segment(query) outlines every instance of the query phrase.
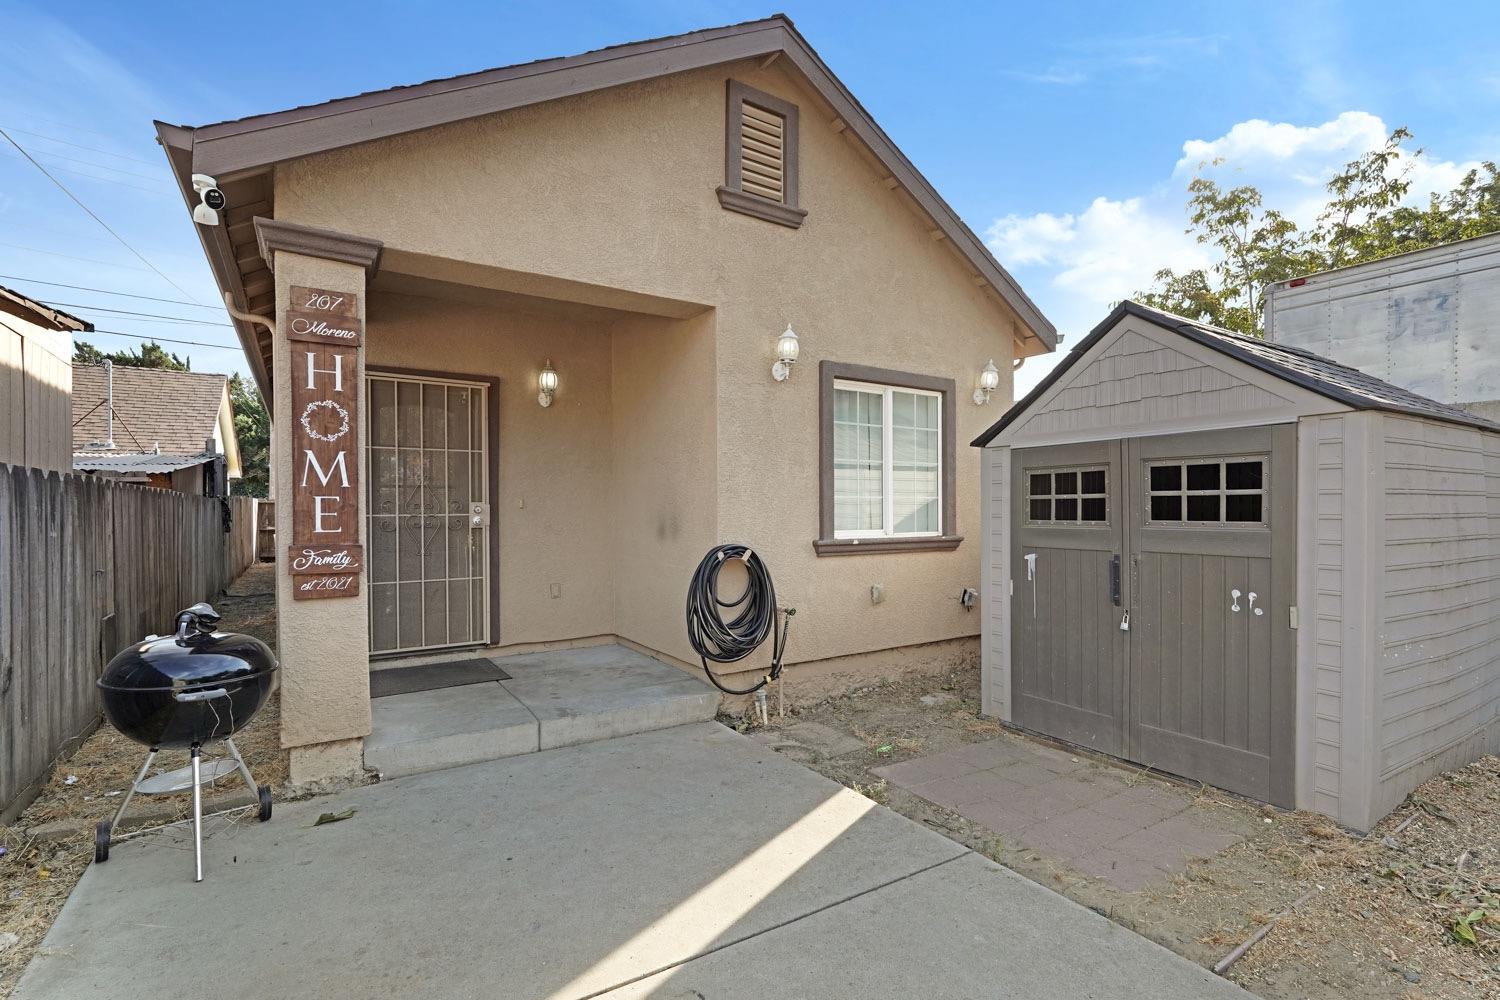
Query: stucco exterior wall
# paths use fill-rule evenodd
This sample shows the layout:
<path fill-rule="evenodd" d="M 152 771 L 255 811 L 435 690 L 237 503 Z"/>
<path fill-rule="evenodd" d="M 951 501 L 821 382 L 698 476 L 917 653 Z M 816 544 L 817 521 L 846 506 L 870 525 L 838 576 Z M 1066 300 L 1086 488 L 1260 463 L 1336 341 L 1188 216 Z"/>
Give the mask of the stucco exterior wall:
<path fill-rule="evenodd" d="M 66 331 L 49 330 L 10 311 L 0 309 L 0 463 L 59 471 L 72 471 L 72 401 L 71 334 Z"/>
<path fill-rule="evenodd" d="M 614 632 L 613 508 L 611 503 L 612 429 L 611 341 L 608 326 L 595 320 L 576 320 L 425 296 L 373 292 L 368 306 L 367 367 L 409 369 L 442 375 L 498 377 L 499 427 L 498 493 L 491 499 L 491 530 L 499 533 L 499 578 L 500 629 L 491 642 L 503 646 L 605 635 Z M 550 408 L 538 406 L 536 380 L 542 364 L 550 358 L 560 375 L 559 390 Z"/>
<path fill-rule="evenodd" d="M 710 494 L 678 473 L 678 510 L 694 500 L 692 560 L 687 536 L 661 565 L 668 574 L 684 572 L 711 541 L 737 539 L 760 549 L 774 572 L 781 597 L 799 609 L 789 660 L 804 661 L 978 634 L 980 615 L 962 610 L 959 591 L 980 582 L 979 455 L 963 445 L 990 424 L 1009 400 L 1015 316 L 971 278 L 966 267 L 883 180 L 883 171 L 829 124 L 812 93 L 778 68 L 745 64 L 662 78 L 281 164 L 276 175 L 276 217 L 383 240 L 389 263 L 410 254 L 468 262 L 502 273 L 526 273 L 712 306 L 716 334 L 711 381 L 676 381 L 669 392 L 712 390 L 715 410 L 714 517 L 696 510 Z M 811 547 L 819 528 L 817 361 L 826 359 L 955 379 L 958 533 L 967 537 L 958 550 L 819 558 Z M 722 210 L 713 191 L 723 181 L 725 80 L 732 77 L 801 106 L 801 202 L 809 214 L 799 230 Z M 635 593 L 620 625 L 679 648 L 681 577 L 648 598 L 673 616 L 650 626 L 634 624 Z M 769 375 L 775 338 L 788 322 L 802 337 L 802 359 L 789 382 L 776 384 Z M 978 371 L 992 357 L 1004 374 L 992 404 L 977 408 L 968 398 Z M 429 368 L 444 356 L 463 357 L 461 342 L 427 340 L 418 350 Z M 576 358 L 561 344 L 548 351 L 566 384 Z M 521 435 L 502 419 L 501 452 Z M 619 575 L 624 549 L 613 570 L 617 592 L 631 590 Z M 651 510 L 631 513 L 637 527 L 650 527 Z M 872 606 L 869 587 L 878 582 L 886 601 Z M 681 423 L 673 436 L 703 429 Z"/>

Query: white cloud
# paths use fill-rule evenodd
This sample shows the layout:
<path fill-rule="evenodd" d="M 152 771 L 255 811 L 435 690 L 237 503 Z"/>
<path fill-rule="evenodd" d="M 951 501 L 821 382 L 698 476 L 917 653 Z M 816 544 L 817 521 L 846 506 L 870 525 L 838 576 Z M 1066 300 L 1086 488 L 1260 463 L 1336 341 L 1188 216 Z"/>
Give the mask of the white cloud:
<path fill-rule="evenodd" d="M 1346 162 L 1382 146 L 1391 129 L 1380 117 L 1363 111 L 1347 111 L 1322 124 L 1308 125 L 1251 120 L 1239 123 L 1217 138 L 1187 140 L 1175 165 L 1163 164 L 1164 182 L 1146 192 L 1098 195 L 1083 207 L 1064 205 L 1030 215 L 1008 215 L 996 220 L 985 232 L 986 242 L 1000 261 L 1011 269 L 1071 344 L 1105 316 L 1111 304 L 1151 286 L 1155 272 L 1168 267 L 1180 272 L 1213 264 L 1213 253 L 1186 233 L 1185 184 L 1203 161 L 1224 160 L 1208 172 L 1226 184 L 1251 184 L 1261 189 L 1267 206 L 1280 208 L 1301 225 L 1312 225 L 1325 202 L 1327 179 Z M 1474 164 L 1439 160 L 1429 155 L 1402 154 L 1412 184 L 1407 200 L 1424 203 L 1431 192 L 1451 190 Z M 1028 362 L 1017 377 L 1018 394 L 1031 386 L 1060 358 L 1061 354 Z"/>

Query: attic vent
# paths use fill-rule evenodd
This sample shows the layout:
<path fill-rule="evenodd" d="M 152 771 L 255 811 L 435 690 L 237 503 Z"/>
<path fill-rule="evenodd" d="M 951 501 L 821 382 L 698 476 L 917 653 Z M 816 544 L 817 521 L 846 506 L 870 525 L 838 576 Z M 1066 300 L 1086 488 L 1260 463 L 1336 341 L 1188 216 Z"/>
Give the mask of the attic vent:
<path fill-rule="evenodd" d="M 784 204 L 785 136 L 785 119 L 781 116 L 744 102 L 741 106 L 741 150 L 740 165 L 743 191 Z"/>
<path fill-rule="evenodd" d="M 719 201 L 724 208 L 793 228 L 799 228 L 807 212 L 798 205 L 798 108 L 793 104 L 731 80 L 727 84 L 725 184 L 718 188 Z"/>

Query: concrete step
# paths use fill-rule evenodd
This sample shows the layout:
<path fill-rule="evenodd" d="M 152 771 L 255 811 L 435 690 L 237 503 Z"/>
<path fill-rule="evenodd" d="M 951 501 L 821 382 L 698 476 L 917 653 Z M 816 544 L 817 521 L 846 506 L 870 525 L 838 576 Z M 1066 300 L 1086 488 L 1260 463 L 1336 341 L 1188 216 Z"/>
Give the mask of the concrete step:
<path fill-rule="evenodd" d="M 492 658 L 512 679 L 376 699 L 372 701 L 373 729 L 365 744 L 365 764 L 387 779 L 713 719 L 719 706 L 719 693 L 706 683 L 662 662 L 617 645 L 592 647 Z"/>

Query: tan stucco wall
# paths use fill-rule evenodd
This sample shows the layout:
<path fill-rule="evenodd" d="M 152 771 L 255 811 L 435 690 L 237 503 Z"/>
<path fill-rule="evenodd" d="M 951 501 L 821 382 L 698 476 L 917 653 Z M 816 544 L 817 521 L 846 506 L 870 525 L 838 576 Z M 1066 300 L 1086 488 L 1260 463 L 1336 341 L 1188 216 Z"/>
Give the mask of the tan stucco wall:
<path fill-rule="evenodd" d="M 367 366 L 499 378 L 499 490 L 491 504 L 491 529 L 500 535 L 500 635 L 491 637 L 501 646 L 608 634 L 614 632 L 611 485 L 611 342 L 608 328 L 597 321 L 579 321 L 425 297 L 376 292 L 370 304 Z M 552 406 L 544 409 L 537 404 L 536 375 L 549 358 L 559 373 L 560 386 Z M 561 585 L 561 597 L 550 597 L 553 583 Z"/>
<path fill-rule="evenodd" d="M 356 741 L 369 734 L 371 726 L 367 655 L 367 587 L 356 597 L 294 601 L 287 563 L 292 527 L 291 435 L 284 430 L 292 426 L 291 397 L 293 342 L 280 335 L 274 339 L 272 423 L 280 432 L 272 435 L 271 467 L 282 471 L 275 476 L 277 641 L 280 664 L 282 745 L 291 749 L 292 774 L 322 778 L 333 760 L 348 760 Z M 298 284 L 359 294 L 362 314 L 367 308 L 364 270 L 351 265 L 278 252 L 275 264 L 277 313 L 282 318 L 290 304 L 290 285 Z M 309 746 L 337 740 L 345 742 L 344 755 L 331 757 Z M 358 480 L 362 488 L 368 471 L 362 447 L 350 459 L 358 463 Z M 364 426 L 368 394 L 361 392 L 357 426 Z M 360 539 L 364 545 L 363 492 L 361 488 Z M 363 350 L 355 377 L 363 380 L 364 354 Z"/>
<path fill-rule="evenodd" d="M 506 272 L 525 272 L 713 306 L 717 510 L 711 519 L 697 508 L 709 499 L 700 481 L 673 473 L 656 484 L 660 496 L 632 513 L 613 572 L 621 609 L 651 601 L 666 609 L 647 624 L 621 623 L 680 651 L 680 603 L 685 574 L 647 595 L 621 573 L 627 545 L 652 551 L 643 534 L 655 511 L 692 509 L 695 531 L 712 524 L 715 540 L 745 540 L 766 555 L 784 599 L 799 608 L 791 660 L 817 659 L 977 634 L 980 621 L 957 604 L 960 589 L 980 583 L 978 454 L 966 443 L 999 416 L 1011 395 L 1012 314 L 971 279 L 966 266 L 945 246 L 853 142 L 831 128 L 813 96 L 776 66 L 762 72 L 749 63 L 641 83 L 386 140 L 282 165 L 276 175 L 277 218 L 382 239 L 392 261 L 405 253 L 451 258 Z M 956 551 L 817 558 L 811 545 L 818 532 L 818 362 L 826 358 L 955 379 L 958 532 L 967 538 Z M 731 76 L 801 106 L 801 201 L 809 213 L 801 230 L 792 230 L 721 209 L 713 190 L 723 180 L 724 80 Z M 802 337 L 802 360 L 788 383 L 776 384 L 768 374 L 776 335 L 789 321 Z M 1002 387 L 986 408 L 968 401 L 976 373 L 992 356 L 1002 371 Z M 473 363 L 462 344 L 425 335 L 411 350 L 433 368 L 451 343 L 454 368 Z M 548 351 L 561 373 L 594 362 L 556 345 Z M 690 564 L 685 540 L 663 566 L 674 575 Z M 685 423 L 642 453 L 669 455 Z M 520 436 L 521 425 L 501 430 L 502 454 Z M 868 587 L 878 582 L 887 593 L 883 604 L 872 606 Z M 578 527 L 557 522 L 550 529 L 567 535 Z M 628 351 L 630 363 L 660 363 Z"/>

